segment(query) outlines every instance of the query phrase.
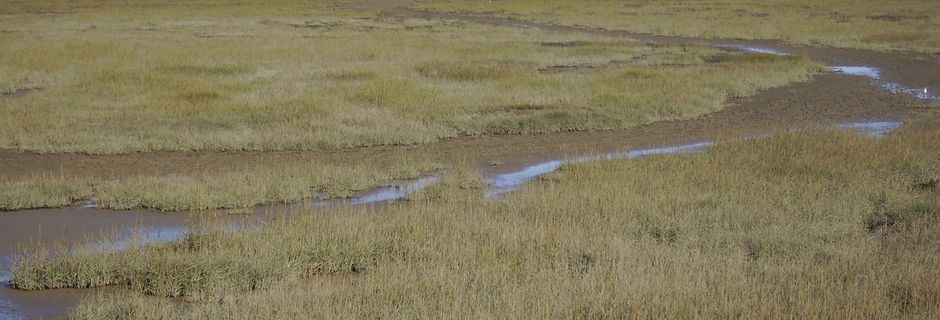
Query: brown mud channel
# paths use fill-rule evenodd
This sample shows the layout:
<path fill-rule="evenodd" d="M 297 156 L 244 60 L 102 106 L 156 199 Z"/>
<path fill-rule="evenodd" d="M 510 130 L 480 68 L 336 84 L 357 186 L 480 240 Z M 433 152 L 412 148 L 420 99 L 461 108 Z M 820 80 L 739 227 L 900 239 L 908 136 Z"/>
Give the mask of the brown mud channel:
<path fill-rule="evenodd" d="M 751 97 L 731 100 L 725 110 L 690 120 L 659 122 L 627 129 L 583 132 L 565 132 L 531 135 L 464 137 L 423 145 L 374 147 L 340 150 L 292 152 L 158 152 L 100 156 L 80 154 L 38 154 L 15 151 L 0 151 L 0 182 L 44 174 L 59 174 L 108 178 L 142 175 L 185 174 L 227 171 L 267 164 L 306 163 L 345 164 L 369 161 L 378 164 L 406 153 L 442 163 L 468 163 L 479 168 L 485 178 L 513 172 L 547 161 L 579 156 L 765 135 L 793 130 L 836 126 L 846 123 L 869 121 L 903 121 L 915 118 L 936 116 L 938 101 L 887 88 L 865 75 L 826 73 L 815 76 L 811 81 L 768 90 Z M 108 236 L 126 241 L 168 241 L 185 234 L 191 213 L 164 213 L 147 210 L 115 211 L 77 206 L 64 208 L 0 212 L 0 274 L 6 275 L 13 255 L 24 247 L 37 243 L 82 243 Z M 392 6 L 382 9 L 385 15 L 453 19 L 477 23 L 544 29 L 559 32 L 583 32 L 658 43 L 701 44 L 725 47 L 729 50 L 773 50 L 780 53 L 804 55 L 832 66 L 861 66 L 879 69 L 879 81 L 911 88 L 924 87 L 930 92 L 940 92 L 940 60 L 931 55 L 902 53 L 878 53 L 860 50 L 794 46 L 772 41 L 707 40 L 679 37 L 663 37 L 597 29 L 540 24 L 483 16 L 415 11 Z M 84 295 L 95 294 L 95 290 L 54 290 L 23 292 L 5 287 L 0 289 L 0 318 L 59 318 Z M 345 205 L 388 201 L 414 185 L 405 185 L 362 194 L 351 199 L 328 202 L 314 200 L 298 204 L 257 207 L 253 214 L 234 216 L 221 214 L 219 219 L 246 220 L 275 217 L 294 208 L 333 204 Z M 122 245 L 110 243 L 116 250 Z"/>

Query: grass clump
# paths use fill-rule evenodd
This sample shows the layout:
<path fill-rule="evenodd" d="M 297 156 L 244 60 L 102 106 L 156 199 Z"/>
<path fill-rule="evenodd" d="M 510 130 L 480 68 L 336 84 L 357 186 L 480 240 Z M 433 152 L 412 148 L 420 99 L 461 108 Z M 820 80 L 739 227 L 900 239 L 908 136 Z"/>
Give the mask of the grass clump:
<path fill-rule="evenodd" d="M 422 63 L 416 67 L 417 72 L 423 76 L 428 77 L 439 77 L 454 80 L 471 81 L 494 80 L 525 72 L 526 64 L 506 60 L 481 63 L 465 63 L 453 64 L 437 61 Z M 531 69 L 532 65 L 527 67 Z"/>
<path fill-rule="evenodd" d="M 121 253 L 103 253 L 99 250 L 78 250 L 73 255 L 73 259 L 43 261 L 28 259 L 20 260 L 14 264 L 19 271 L 13 273 L 17 288 L 28 290 L 71 287 L 93 287 L 109 285 L 123 285 L 146 294 L 169 297 L 185 297 L 189 299 L 200 299 L 205 296 L 217 296 L 229 290 L 262 289 L 282 279 L 321 274 L 360 272 L 369 266 L 376 250 L 373 244 L 355 236 L 369 231 L 351 225 L 344 231 L 335 230 L 324 224 L 322 229 L 312 234 L 302 235 L 285 222 L 251 234 L 255 239 L 244 238 L 244 234 L 233 234 L 224 230 L 195 231 L 180 243 L 145 247 L 134 246 Z M 255 241 L 269 241 L 269 250 L 257 250 Z M 34 257 L 47 253 L 38 251 L 32 253 Z M 52 281 L 37 281 L 44 278 Z M 272 262 L 278 265 L 272 269 Z"/>
<path fill-rule="evenodd" d="M 384 165 L 366 164 L 351 166 L 316 164 L 297 164 L 282 166 L 261 165 L 228 172 L 209 172 L 193 175 L 143 176 L 99 180 L 73 179 L 57 176 L 37 177 L 6 184 L 0 192 L 0 210 L 16 210 L 73 205 L 76 201 L 93 200 L 100 208 L 117 209 L 148 208 L 166 211 L 186 211 L 190 210 L 246 208 L 263 204 L 295 202 L 318 196 L 341 198 L 350 196 L 354 193 L 403 180 L 413 179 L 439 168 L 436 164 L 418 160 L 402 160 Z"/>
<path fill-rule="evenodd" d="M 479 174 L 469 169 L 464 165 L 459 165 L 455 168 L 452 168 L 433 184 L 416 192 L 412 193 L 407 196 L 407 200 L 416 201 L 425 201 L 429 200 L 442 201 L 452 201 L 462 199 L 461 194 L 474 190 L 481 190 L 485 187 L 485 183 Z"/>
<path fill-rule="evenodd" d="M 874 201 L 872 213 L 864 222 L 866 229 L 873 232 L 888 230 L 899 225 L 909 224 L 929 216 L 940 214 L 940 208 L 933 206 L 927 202 L 918 201 L 913 203 L 891 204 L 883 196 Z"/>
<path fill-rule="evenodd" d="M 387 207 L 332 208 L 246 233 L 201 228 L 185 241 L 164 245 L 141 247 L 121 253 L 26 256 L 14 267 L 14 283 L 24 289 L 82 286 L 91 278 L 103 284 L 120 284 L 139 293 L 87 300 L 73 315 L 81 319 L 104 319 L 158 311 L 146 317 L 209 319 L 290 318 L 307 317 L 406 318 L 494 317 L 509 318 L 763 318 L 781 316 L 799 318 L 933 318 L 940 307 L 940 255 L 940 198 L 935 190 L 910 188 L 911 184 L 937 175 L 940 155 L 934 145 L 940 131 L 936 122 L 902 128 L 900 132 L 880 140 L 845 132 L 797 133 L 766 139 L 720 143 L 704 153 L 567 165 L 558 178 L 529 185 L 499 201 L 482 201 L 478 190 L 454 184 L 444 201 L 413 201 Z M 142 295 L 183 296 L 191 303 L 180 306 Z M 871 233 L 872 215 L 889 217 L 883 232 Z"/>
<path fill-rule="evenodd" d="M 940 52 L 940 9 L 932 2 L 915 0 L 893 1 L 886 0 L 872 1 L 846 0 L 819 2 L 804 0 L 791 0 L 770 2 L 754 0 L 737 0 L 717 2 L 706 2 L 686 0 L 662 1 L 578 1 L 556 0 L 549 1 L 516 0 L 512 1 L 422 1 L 414 6 L 425 9 L 494 14 L 511 18 L 570 25 L 577 25 L 622 30 L 633 32 L 713 38 L 760 39 L 775 39 L 800 44 L 881 50 L 897 50 L 927 52 Z"/>
<path fill-rule="evenodd" d="M 70 205 L 80 200 L 89 199 L 92 195 L 92 188 L 93 182 L 82 179 L 78 179 L 59 176 L 42 176 L 18 181 L 6 182 L 0 190 L 0 210 L 19 210 L 46 207 L 58 207 Z"/>

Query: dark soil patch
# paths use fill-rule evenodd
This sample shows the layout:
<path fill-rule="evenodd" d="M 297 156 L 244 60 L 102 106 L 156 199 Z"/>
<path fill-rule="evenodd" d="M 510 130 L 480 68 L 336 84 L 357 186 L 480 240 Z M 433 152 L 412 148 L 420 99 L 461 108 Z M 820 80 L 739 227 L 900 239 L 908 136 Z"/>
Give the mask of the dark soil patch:
<path fill-rule="evenodd" d="M 34 92 L 41 91 L 45 89 L 43 88 L 20 88 L 22 89 L 17 89 L 11 92 L 6 92 L 2 93 L 2 97 L 7 98 L 21 98 L 26 96 Z"/>
<path fill-rule="evenodd" d="M 288 24 L 289 26 L 297 28 L 315 29 L 326 29 L 342 25 L 342 23 L 336 22 L 326 22 L 312 21 L 308 21 L 302 24 Z"/>
<path fill-rule="evenodd" d="M 936 178 L 930 178 L 923 181 L 915 182 L 911 187 L 913 190 L 922 191 L 936 190 L 940 183 L 940 179 Z"/>
<path fill-rule="evenodd" d="M 583 41 L 566 41 L 562 42 L 541 42 L 540 45 L 546 47 L 565 48 L 578 47 L 585 46 L 589 44 L 589 42 Z"/>
<path fill-rule="evenodd" d="M 502 106 L 489 110 L 485 111 L 484 114 L 505 113 L 521 114 L 528 113 L 545 111 L 550 110 L 554 110 L 558 108 L 558 106 L 552 105 L 526 104 L 521 104 L 517 105 L 510 105 Z"/>
<path fill-rule="evenodd" d="M 540 68 L 538 72 L 545 74 L 557 74 L 561 73 L 600 68 L 605 67 L 603 66 L 588 64 L 574 64 L 572 65 L 556 65 Z"/>
<path fill-rule="evenodd" d="M 885 14 L 881 14 L 879 15 L 875 15 L 867 16 L 868 19 L 873 20 L 875 20 L 897 22 L 905 19 L 905 17 L 900 15 Z"/>

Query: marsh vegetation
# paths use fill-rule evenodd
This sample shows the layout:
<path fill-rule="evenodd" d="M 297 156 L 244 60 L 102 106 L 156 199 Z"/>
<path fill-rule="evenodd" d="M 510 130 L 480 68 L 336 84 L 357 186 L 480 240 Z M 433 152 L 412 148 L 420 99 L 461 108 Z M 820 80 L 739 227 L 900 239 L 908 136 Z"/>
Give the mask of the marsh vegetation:
<path fill-rule="evenodd" d="M 404 158 L 381 164 L 364 162 L 356 165 L 338 165 L 314 163 L 288 164 L 271 163 L 228 172 L 207 172 L 191 175 L 134 176 L 121 178 L 101 179 L 58 175 L 40 176 L 5 183 L 0 192 L 0 211 L 67 206 L 83 201 L 92 201 L 96 207 L 111 209 L 147 208 L 168 211 L 183 211 L 213 209 L 241 209 L 263 204 L 290 203 L 316 197 L 333 198 L 347 197 L 356 192 L 383 186 L 398 181 L 413 179 L 442 168 L 440 164 L 414 158 Z"/>
<path fill-rule="evenodd" d="M 484 200 L 473 178 L 463 173 L 436 192 L 432 201 L 414 201 L 383 207 L 322 209 L 268 225 L 256 232 L 236 233 L 209 226 L 196 230 L 183 241 L 164 245 L 136 247 L 123 252 L 83 252 L 54 256 L 41 252 L 18 261 L 14 270 L 15 285 L 23 289 L 121 285 L 139 293 L 132 298 L 100 296 L 81 305 L 73 314 L 77 319 L 166 318 L 439 317 L 663 317 L 672 318 L 727 317 L 761 318 L 765 317 L 932 318 L 940 311 L 938 222 L 940 210 L 937 183 L 940 154 L 934 146 L 940 127 L 935 122 L 913 124 L 882 140 L 844 132 L 799 133 L 751 141 L 723 142 L 703 154 L 660 156 L 642 159 L 566 165 L 560 173 L 496 201 Z M 164 297 L 182 297 L 189 302 L 181 306 Z"/>
<path fill-rule="evenodd" d="M 780 40 L 797 44 L 898 51 L 940 52 L 940 8 L 934 2 L 915 0 L 892 1 L 888 0 L 866 1 L 856 0 L 818 1 L 801 0 L 769 1 L 750 0 L 712 1 L 672 0 L 666 1 L 606 1 L 602 0 L 580 1 L 552 0 L 458 1 L 425 1 L 418 2 L 415 7 L 424 9 L 492 14 L 525 20 L 623 30 L 633 32 L 709 38 L 755 39 Z"/>
<path fill-rule="evenodd" d="M 108 2 L 92 6 L 74 5 L 59 9 L 40 3 L 9 7 L 0 22 L 0 90 L 6 93 L 35 89 L 27 94 L 0 98 L 0 111 L 8 117 L 0 126 L 0 148 L 41 152 L 79 152 L 105 154 L 148 151 L 243 150 L 316 150 L 380 145 L 424 143 L 461 135 L 524 133 L 628 127 L 663 120 L 690 118 L 722 109 L 729 98 L 753 95 L 760 90 L 805 80 L 822 67 L 800 57 L 774 57 L 707 63 L 720 50 L 694 46 L 654 46 L 627 40 L 470 24 L 460 21 L 380 18 L 367 11 L 325 3 L 309 4 L 288 2 L 261 6 L 229 3 L 200 5 L 182 4 L 122 6 Z"/>
<path fill-rule="evenodd" d="M 653 44 L 595 33 L 560 32 L 439 18 L 396 15 L 385 2 L 287 0 L 257 5 L 231 0 L 155 2 L 151 0 L 57 1 L 11 1 L 0 8 L 0 139 L 0 155 L 27 154 L 36 159 L 70 153 L 107 160 L 138 153 L 117 163 L 133 166 L 144 157 L 175 156 L 159 169 L 82 172 L 0 176 L 0 211 L 66 206 L 88 201 L 107 209 L 145 208 L 166 211 L 193 211 L 181 237 L 156 242 L 134 237 L 90 244 L 40 241 L 0 260 L 13 262 L 3 280 L 19 290 L 38 291 L 61 288 L 122 288 L 86 299 L 69 314 L 74 319 L 517 318 L 937 318 L 940 314 L 940 126 L 931 103 L 916 104 L 928 118 L 910 122 L 906 108 L 896 114 L 907 123 L 893 133 L 877 137 L 837 130 L 773 131 L 761 125 L 820 116 L 791 114 L 809 110 L 866 108 L 841 101 L 793 110 L 792 106 L 821 96 L 792 101 L 794 82 L 840 77 L 807 57 L 749 52 L 702 45 Z M 940 10 L 929 1 L 673 1 L 496 1 L 392 1 L 393 6 L 494 15 L 513 19 L 660 34 L 715 38 L 776 39 L 797 44 L 935 53 L 940 50 Z M 787 112 L 714 144 L 702 153 L 661 155 L 629 160 L 554 161 L 561 169 L 492 197 L 480 169 L 509 172 L 520 160 L 465 156 L 493 146 L 528 148 L 531 140 L 506 144 L 506 137 L 460 149 L 470 138 L 456 139 L 454 148 L 377 147 L 437 142 L 455 137 L 629 128 L 664 121 L 705 117 L 769 88 L 783 103 L 714 120 L 716 128 Z M 237 215 L 252 206 L 294 202 L 314 197 L 347 197 L 357 192 L 430 174 L 434 184 L 394 201 L 374 205 L 329 207 L 285 206 L 265 215 Z M 913 105 L 908 94 L 872 87 L 892 112 Z M 199 163 L 225 153 L 232 162 L 217 166 Z M 651 131 L 648 143 L 687 123 Z M 173 170 L 177 163 L 220 170 Z M 846 118 L 831 117 L 812 125 L 826 126 Z M 848 81 L 821 91 L 869 82 Z M 627 150 L 622 134 L 610 139 Z M 236 159 L 250 151 L 253 159 Z"/>

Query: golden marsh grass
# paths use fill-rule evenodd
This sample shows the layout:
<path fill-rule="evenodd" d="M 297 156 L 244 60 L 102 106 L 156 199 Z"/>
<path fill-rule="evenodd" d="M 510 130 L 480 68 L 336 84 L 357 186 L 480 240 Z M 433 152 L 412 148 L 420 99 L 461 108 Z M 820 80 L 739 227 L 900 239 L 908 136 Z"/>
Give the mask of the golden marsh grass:
<path fill-rule="evenodd" d="M 527 186 L 499 201 L 484 201 L 471 183 L 452 182 L 431 201 L 410 202 L 385 208 L 338 208 L 312 212 L 266 226 L 257 233 L 233 233 L 208 228 L 198 229 L 184 241 L 111 253 L 80 252 L 61 256 L 32 255 L 16 263 L 13 281 L 22 289 L 119 285 L 147 295 L 102 296 L 82 304 L 73 314 L 76 319 L 351 318 L 801 318 L 935 318 L 940 310 L 940 255 L 940 198 L 937 190 L 940 126 L 932 122 L 910 125 L 882 140 L 841 132 L 798 133 L 752 141 L 724 142 L 701 154 L 652 157 L 638 160 L 568 165 L 550 179 Z M 183 297 L 190 302 L 180 306 L 163 297 Z"/>
<path fill-rule="evenodd" d="M 246 208 L 263 204 L 286 203 L 295 202 L 320 195 L 330 197 L 349 197 L 352 193 L 385 185 L 397 181 L 413 179 L 443 167 L 439 165 L 418 159 L 403 159 L 380 165 L 365 163 L 354 165 L 332 165 L 313 163 L 282 165 L 274 164 L 257 166 L 226 172 L 208 172 L 192 175 L 139 176 L 111 179 L 85 178 L 72 178 L 59 175 L 40 176 L 6 183 L 0 191 L 0 210 L 18 210 L 47 207 L 60 207 L 74 204 L 78 201 L 91 200 L 101 208 L 116 209 L 148 208 L 169 211 Z"/>
<path fill-rule="evenodd" d="M 79 152 L 107 154 L 147 151 L 239 150 L 311 150 L 380 145 L 424 143 L 461 135 L 524 133 L 629 127 L 661 120 L 688 118 L 720 110 L 728 98 L 753 95 L 759 90 L 805 80 L 821 66 L 802 58 L 775 58 L 764 61 L 704 62 L 718 50 L 693 46 L 649 46 L 635 42 L 574 34 L 561 34 L 441 20 L 387 19 L 329 3 L 308 4 L 289 2 L 263 6 L 225 2 L 155 5 L 143 0 L 124 6 L 112 2 L 63 4 L 58 2 L 15 3 L 0 20 L 0 90 L 6 93 L 41 87 L 20 97 L 0 97 L 0 111 L 8 118 L 0 124 L 0 148 L 44 152 Z M 594 66 L 558 73 L 540 71 L 555 66 Z M 577 46 L 550 45 L 575 42 Z"/>

